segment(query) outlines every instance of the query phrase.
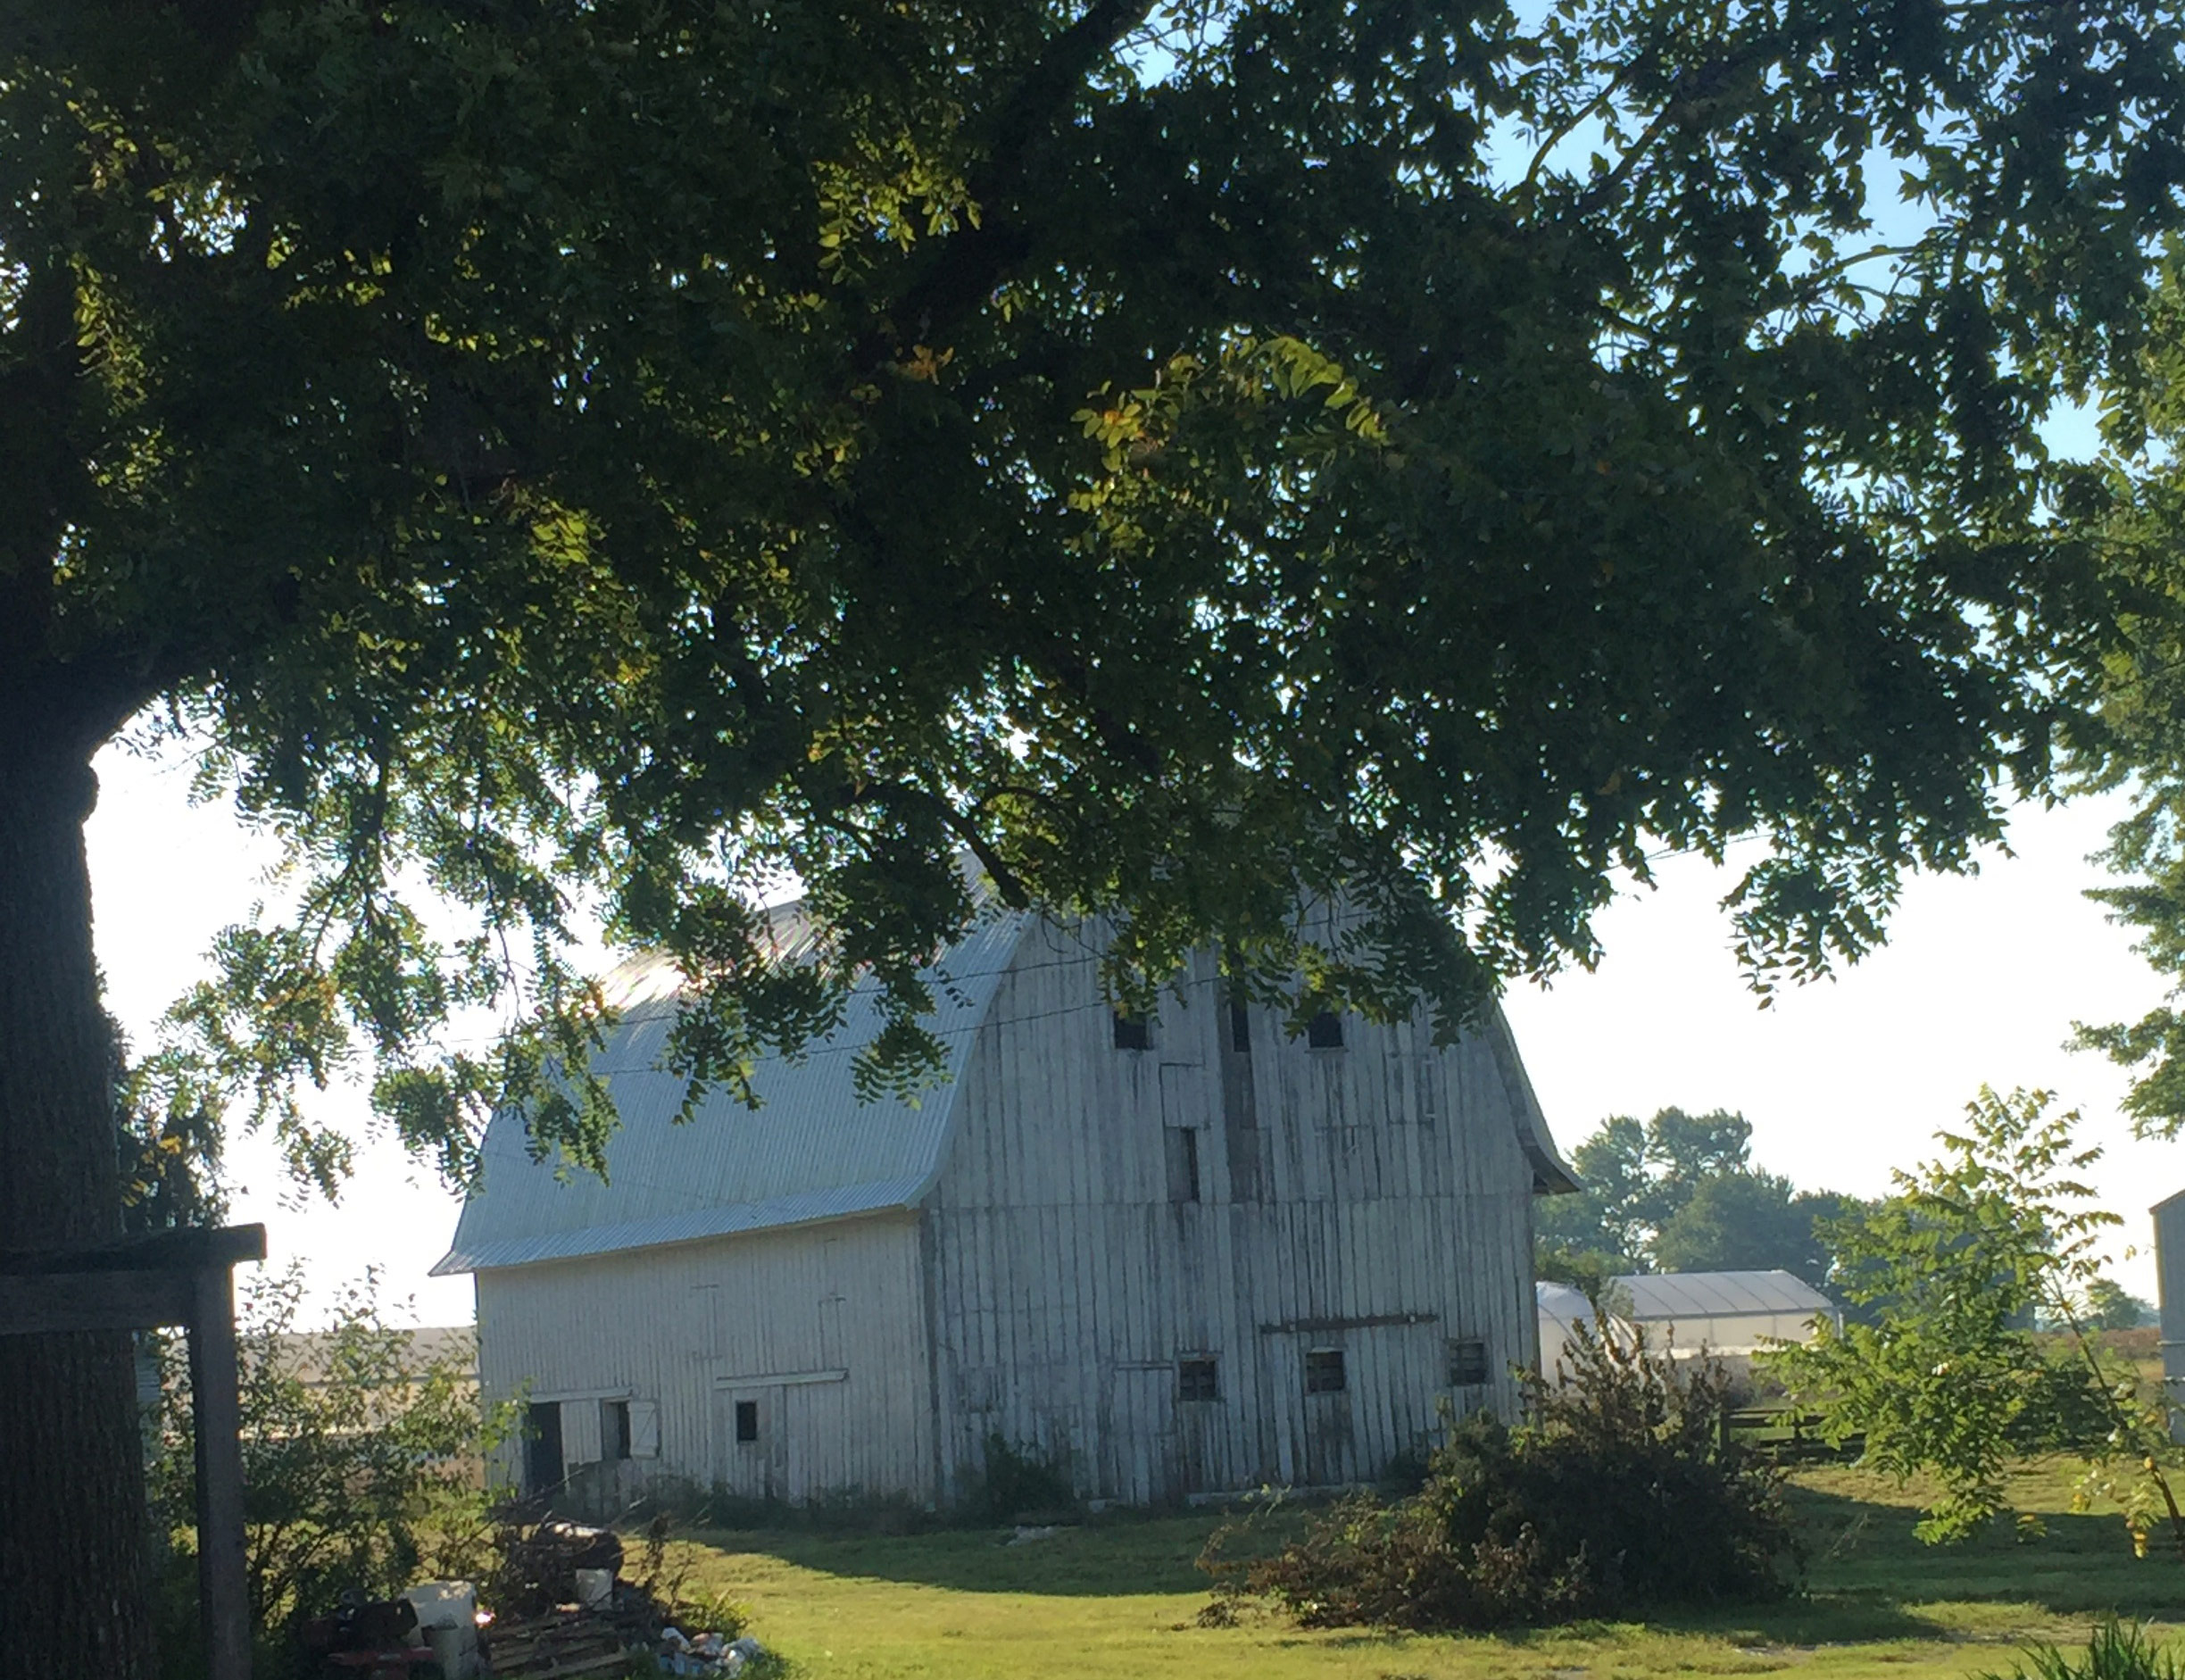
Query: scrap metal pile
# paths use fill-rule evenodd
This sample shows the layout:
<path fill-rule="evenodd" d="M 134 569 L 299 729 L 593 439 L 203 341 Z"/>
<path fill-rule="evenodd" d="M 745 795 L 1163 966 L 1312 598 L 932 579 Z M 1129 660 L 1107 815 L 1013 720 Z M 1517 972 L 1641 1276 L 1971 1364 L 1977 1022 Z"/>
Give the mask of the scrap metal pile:
<path fill-rule="evenodd" d="M 613 1531 L 554 1520 L 505 1535 L 503 1569 L 494 1594 L 503 1609 L 484 1631 L 481 1652 L 494 1680 L 554 1680 L 627 1668 L 649 1656 L 658 1672 L 673 1676 L 732 1680 L 762 1653 L 758 1641 L 711 1632 L 688 1633 L 675 1625 L 675 1610 L 647 1584 L 621 1579 L 624 1547 Z"/>

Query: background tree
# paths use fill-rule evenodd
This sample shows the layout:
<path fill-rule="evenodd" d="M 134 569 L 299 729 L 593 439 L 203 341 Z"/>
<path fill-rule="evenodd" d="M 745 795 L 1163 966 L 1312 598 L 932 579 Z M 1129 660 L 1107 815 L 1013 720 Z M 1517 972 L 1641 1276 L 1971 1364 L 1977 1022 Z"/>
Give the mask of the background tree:
<path fill-rule="evenodd" d="M 1849 1199 L 1834 1193 L 1799 1192 L 1788 1178 L 1762 1171 L 1740 1169 L 1701 1179 L 1655 1235 L 1648 1252 L 1656 1268 L 1665 1271 L 1779 1269 L 1790 1271 L 1817 1289 L 1829 1289 L 1835 1257 L 1822 1227 L 1848 1211 Z"/>
<path fill-rule="evenodd" d="M 1959 1130 L 1938 1133 L 1941 1156 L 1896 1177 L 1896 1193 L 1830 1228 L 1847 1261 L 1844 1286 L 1855 1302 L 1872 1308 L 1871 1322 L 1821 1323 L 1812 1343 L 1774 1351 L 1766 1360 L 1799 1402 L 1818 1406 L 1829 1440 L 1863 1439 L 1861 1462 L 1903 1478 L 1930 1474 L 1941 1487 L 1915 1531 L 1931 1543 L 1967 1539 L 2007 1509 L 2005 1471 L 2015 1458 L 2064 1448 L 2090 1455 L 2089 1485 L 2115 1498 L 2141 1551 L 2159 1524 L 2185 1559 L 2185 1526 L 2171 1492 L 2167 1404 L 2140 1394 L 2137 1370 L 2090 1341 L 2081 1303 L 2100 1277 L 2098 1245 L 2120 1218 L 2093 1205 L 2095 1192 L 2079 1177 L 2102 1153 L 2076 1144 L 2077 1112 L 2051 1116 L 2047 1092 L 1998 1094 L 1983 1088 Z M 2065 1328 L 2064 1348 L 2048 1350 L 2031 1327 L 2038 1314 Z"/>
<path fill-rule="evenodd" d="M 2086 1284 L 2079 1320 L 2087 1328 L 2099 1330 L 2127 1330 L 2153 1322 L 2153 1311 L 2148 1303 L 2131 1294 L 2111 1278 L 2097 1277 Z"/>
<path fill-rule="evenodd" d="M 926 1077 L 921 964 L 979 910 L 954 861 L 968 846 L 1006 900 L 1107 919 L 1115 988 L 1142 1002 L 1192 948 L 1218 943 L 1246 990 L 1394 1010 L 1426 994 L 1453 1031 L 1502 977 L 1593 959 L 1590 916 L 1656 852 L 1767 837 L 1732 902 L 1740 954 L 1764 989 L 1870 947 L 1906 867 L 1953 868 L 1998 832 L 2002 790 L 2043 786 L 2104 612 L 2079 544 L 2102 487 L 2048 462 L 2035 430 L 2056 394 L 2136 362 L 2146 254 L 2176 222 L 2181 76 L 2174 7 L 1751 6 L 1699 15 L 1667 0 L 1604 0 L 1542 19 L 1405 0 L 1244 0 L 1157 12 L 1139 0 L 766 0 L 0 1 L 0 1243 L 41 1248 L 112 1235 L 122 1207 L 81 839 L 95 752 L 139 716 L 202 748 L 203 786 L 290 839 L 298 869 L 270 921 L 228 933 L 145 1097 L 146 1111 L 268 1119 L 303 1175 L 337 1183 L 348 1155 L 293 1094 L 369 1055 L 386 1120 L 460 1176 L 493 1105 L 527 1100 L 539 1147 L 596 1166 L 611 1118 L 597 1089 L 542 1086 L 547 1057 L 580 1068 L 600 1002 L 565 957 L 573 919 L 671 954 L 693 985 L 670 1065 L 741 1092 L 755 1052 L 826 1031 L 855 975 L 880 977 L 893 1023 L 860 1069 L 868 1084 Z M 137 1680 L 151 1660 L 133 1580 L 142 1537 L 127 1346 L 86 1335 L 14 1343 L 0 1372 L 0 1558 L 25 1666 Z M 793 876 L 808 888 L 812 937 L 785 967 L 750 897 Z M 438 1025 L 462 1005 L 499 1010 L 512 1030 L 491 1054 L 443 1043 Z M 1913 230 L 1878 239 L 1867 180 L 1907 180 Z M 1299 917 L 1341 890 L 1356 919 Z"/>
<path fill-rule="evenodd" d="M 1584 1287 L 1595 1274 L 1650 1270 L 1786 1269 L 1824 1288 L 1833 1260 L 1815 1222 L 1843 1211 L 1843 1199 L 1830 1193 L 1799 1193 L 1787 1179 L 1754 1169 L 1749 1160 L 1750 1124 L 1741 1115 L 1718 1110 L 1698 1117 L 1671 1107 L 1642 1124 L 1628 1117 L 1614 1117 L 1571 1152 L 1582 1191 L 1547 1201 L 1536 1210 L 1536 1273 Z"/>
<path fill-rule="evenodd" d="M 1633 1118 L 1618 1116 L 1606 1119 L 1597 1132 L 1574 1147 L 1570 1158 L 1581 1188 L 1575 1193 L 1541 1201 L 1534 1209 L 1536 1242 L 1543 1251 L 1599 1255 L 1613 1261 L 1612 1271 L 1638 1269 L 1649 1231 L 1641 1213 L 1652 1187 L 1647 1167 L 1647 1129 Z"/>

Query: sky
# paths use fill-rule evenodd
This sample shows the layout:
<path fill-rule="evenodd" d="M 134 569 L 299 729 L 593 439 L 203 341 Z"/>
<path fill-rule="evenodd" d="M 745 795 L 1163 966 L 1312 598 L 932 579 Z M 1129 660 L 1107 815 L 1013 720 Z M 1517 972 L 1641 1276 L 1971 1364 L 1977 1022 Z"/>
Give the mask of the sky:
<path fill-rule="evenodd" d="M 1870 1194 L 1886 1190 L 1890 1169 L 1910 1167 L 1982 1085 L 2044 1086 L 2085 1115 L 2085 1136 L 2106 1150 L 2093 1180 L 2126 1224 L 2114 1246 L 2118 1280 L 2149 1299 L 2155 1287 L 2146 1208 L 2185 1184 L 2185 1144 L 2135 1142 L 2117 1109 L 2126 1076 L 2098 1057 L 2065 1048 L 2074 1022 L 2130 1019 L 2158 1001 L 2164 988 L 2084 892 L 2106 877 L 2088 859 L 2123 806 L 2112 797 L 2015 814 L 2006 854 L 1989 853 L 1976 877 L 1915 877 L 1907 886 L 1888 945 L 1835 979 L 1793 991 L 1763 1011 L 1739 977 L 1719 902 L 1732 880 L 1696 857 L 1666 860 L 1654 889 L 1625 894 L 1599 921 L 1606 957 L 1594 973 L 1568 973 L 1547 988 L 1514 986 L 1504 1005 L 1553 1133 L 1566 1152 L 1610 1114 L 1649 1115 L 1662 1106 L 1740 1110 L 1754 1126 L 1754 1160 L 1804 1186 Z M 99 761 L 102 796 L 87 830 L 99 950 L 115 1014 L 141 1047 L 167 1003 L 195 977 L 212 935 L 264 897 L 275 851 L 220 806 L 191 806 L 185 761 L 150 761 L 112 747 Z M 265 1222 L 272 1264 L 302 1256 L 318 1307 L 369 1266 L 381 1269 L 383 1298 L 421 1324 L 465 1323 L 473 1311 L 469 1280 L 425 1276 L 447 1246 L 460 1205 L 427 1163 L 411 1162 L 386 1138 L 361 1151 L 359 1172 L 336 1206 L 292 1188 L 265 1138 L 234 1139 L 227 1161 L 231 1219 Z M 350 1085 L 311 1096 L 314 1112 L 361 1132 L 370 1124 L 361 1089 Z"/>

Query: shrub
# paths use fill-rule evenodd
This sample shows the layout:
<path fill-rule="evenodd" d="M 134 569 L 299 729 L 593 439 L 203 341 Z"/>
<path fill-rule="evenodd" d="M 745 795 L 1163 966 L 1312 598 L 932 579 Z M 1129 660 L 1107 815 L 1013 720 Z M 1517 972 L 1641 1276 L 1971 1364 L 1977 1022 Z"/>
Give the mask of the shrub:
<path fill-rule="evenodd" d="M 1662 1606 L 1751 1601 L 1782 1596 L 1798 1554 L 1777 1473 L 1732 1441 L 1725 1426 L 1731 1391 L 1724 1371 L 1709 1362 L 1678 1368 L 1639 1338 L 1610 1338 L 1582 1327 L 1566 1359 L 1568 1382 L 1530 1381 L 1527 1419 L 1515 1429 L 1480 1413 L 1450 1428 L 1418 1493 L 1392 1502 L 1355 1496 L 1309 1519 L 1305 1535 L 1263 1557 L 1234 1561 L 1224 1554 L 1243 1536 L 1235 1526 L 1217 1534 L 1201 1564 L 1216 1576 L 1217 1603 L 1250 1596 L 1269 1601 L 1306 1626 L 1372 1625 L 1423 1631 L 1640 1613 Z"/>
<path fill-rule="evenodd" d="M 1867 1318 L 1838 1327 L 1821 1319 L 1809 1343 L 1778 1346 L 1764 1360 L 1799 1404 L 1817 1408 L 1831 1443 L 1861 1442 L 1861 1464 L 1898 1478 L 1930 1477 L 1936 1493 L 1915 1532 L 1931 1543 L 1968 1540 L 2007 1512 L 2010 1463 L 2035 1453 L 2072 1451 L 2090 1460 L 2082 1493 L 2117 1502 L 2136 1550 L 2144 1552 L 2161 1533 L 2185 1559 L 2185 1517 L 2179 1517 L 2168 1402 L 2088 1331 L 2082 1310 L 2100 1278 L 2100 1249 L 2119 1217 L 2096 1204 L 2086 1177 L 2102 1152 L 2079 1144 L 2077 1112 L 2052 1115 L 2048 1093 L 1982 1089 L 1957 1130 L 1938 1133 L 1939 1156 L 1896 1177 L 1896 1193 L 1829 1228 L 1842 1265 L 1837 1286 Z M 2044 1336 L 2032 1327 L 2044 1318 L 2062 1330 Z"/>
<path fill-rule="evenodd" d="M 1035 1449 L 1017 1446 L 996 1432 L 987 1439 L 984 1473 L 968 1507 L 995 1522 L 1011 1522 L 1055 1516 L 1076 1511 L 1078 1501 L 1067 1466 L 1038 1456 Z"/>
<path fill-rule="evenodd" d="M 328 1329 L 304 1336 L 295 1333 L 303 1292 L 300 1269 L 257 1278 L 242 1292 L 238 1318 L 247 1576 L 252 1621 L 262 1639 L 259 1667 L 270 1676 L 287 1670 L 287 1634 L 301 1618 L 331 1611 L 346 1588 L 380 1598 L 429 1576 L 483 1574 L 490 1536 L 482 1468 L 492 1432 L 481 1417 L 470 1359 L 460 1354 L 426 1358 L 408 1333 L 384 1322 L 371 1276 L 341 1297 Z M 194 1425 L 186 1360 L 179 1342 L 166 1346 L 149 1479 L 157 1520 L 176 1543 L 165 1564 L 170 1625 L 162 1633 L 169 1675 L 181 1680 L 201 1659 L 194 1597 Z"/>

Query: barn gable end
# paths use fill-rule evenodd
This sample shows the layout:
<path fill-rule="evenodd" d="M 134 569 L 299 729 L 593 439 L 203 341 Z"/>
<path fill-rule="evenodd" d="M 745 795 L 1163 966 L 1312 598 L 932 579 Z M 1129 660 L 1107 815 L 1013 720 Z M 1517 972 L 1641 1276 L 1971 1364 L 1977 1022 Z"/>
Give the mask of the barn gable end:
<path fill-rule="evenodd" d="M 1444 1399 L 1461 1410 L 1515 1404 L 1509 1366 L 1534 1359 L 1530 1201 L 1537 1184 L 1566 1184 L 1500 1018 L 1454 1048 L 1436 1050 L 1423 1022 L 1379 1027 L 1351 1016 L 1325 1031 L 1341 1045 L 1289 1037 L 1275 1010 L 1231 1008 L 1209 959 L 1201 961 L 1144 1031 L 1119 1031 L 1097 985 L 1098 943 L 1051 924 L 1026 931 L 969 1058 L 948 1154 L 925 1218 L 944 1493 L 971 1485 L 992 1439 L 1068 1468 L 1083 1494 L 1133 1502 L 1275 1483 L 1315 1486 L 1367 1479 L 1431 1435 Z"/>

